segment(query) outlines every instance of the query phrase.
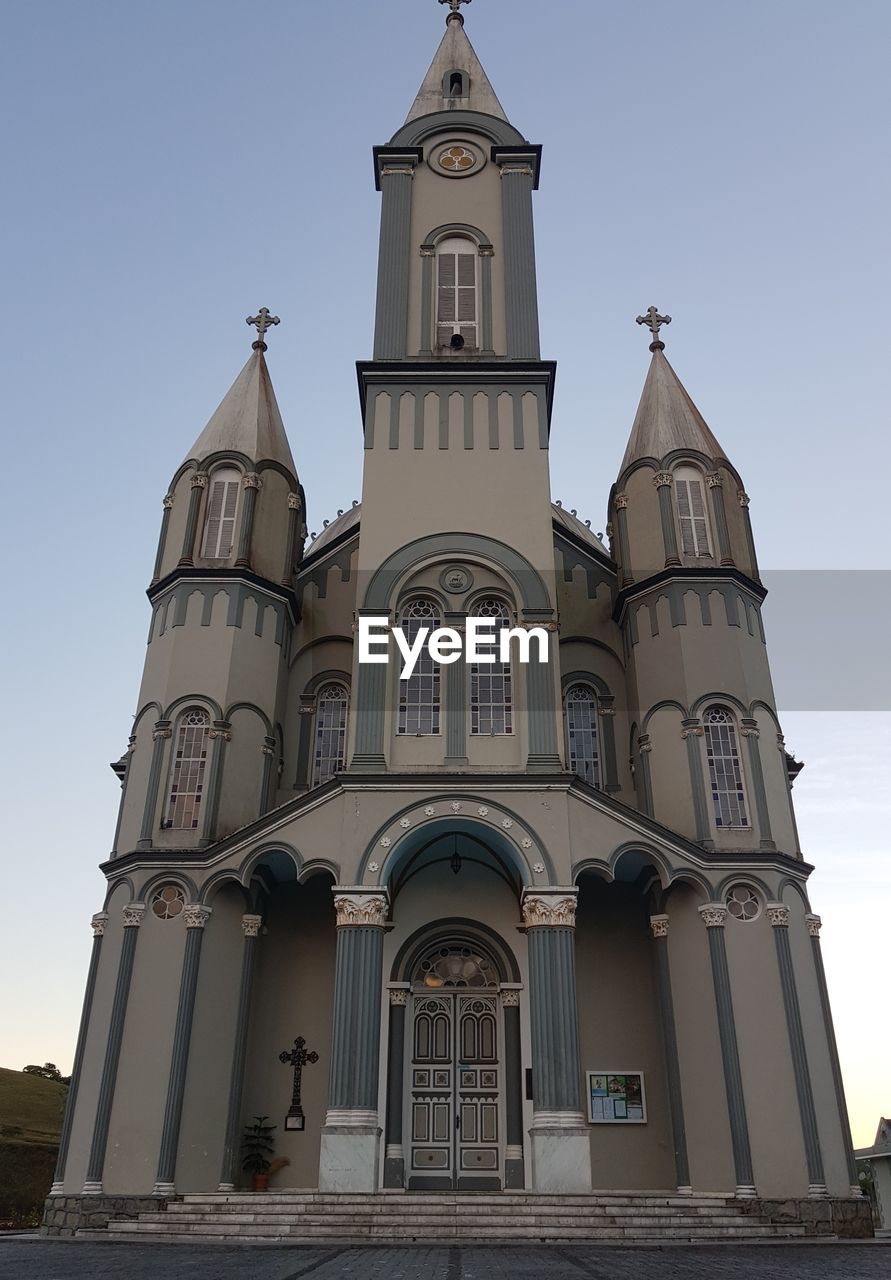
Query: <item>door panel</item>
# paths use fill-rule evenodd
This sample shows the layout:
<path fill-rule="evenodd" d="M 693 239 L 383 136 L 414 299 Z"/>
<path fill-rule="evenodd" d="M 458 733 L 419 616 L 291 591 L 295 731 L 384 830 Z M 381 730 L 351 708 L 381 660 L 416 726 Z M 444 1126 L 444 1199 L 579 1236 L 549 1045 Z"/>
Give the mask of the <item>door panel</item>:
<path fill-rule="evenodd" d="M 500 1002 L 497 995 L 449 993 L 435 995 L 417 994 L 412 997 L 411 1059 L 405 1078 L 411 1081 L 408 1131 L 411 1136 L 408 1183 L 409 1189 L 501 1189 L 501 1069 L 499 1059 Z"/>

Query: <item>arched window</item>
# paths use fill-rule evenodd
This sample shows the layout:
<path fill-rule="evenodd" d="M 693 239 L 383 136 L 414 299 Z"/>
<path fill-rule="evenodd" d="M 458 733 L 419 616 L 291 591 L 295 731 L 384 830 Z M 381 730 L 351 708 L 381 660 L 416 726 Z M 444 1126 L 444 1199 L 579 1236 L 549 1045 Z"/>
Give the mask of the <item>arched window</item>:
<path fill-rule="evenodd" d="M 397 731 L 399 735 L 432 735 L 440 733 L 440 666 L 431 656 L 429 649 L 425 644 L 408 681 L 399 680 L 399 702 Z M 439 608 L 433 600 L 423 598 L 414 600 L 401 611 L 400 624 L 407 642 L 412 645 L 419 630 L 424 627 L 431 631 L 441 627 Z"/>
<path fill-rule="evenodd" d="M 703 717 L 705 740 L 715 821 L 716 826 L 723 829 L 748 827 L 747 807 L 735 719 L 731 711 L 723 706 L 713 705 L 706 710 Z"/>
<path fill-rule="evenodd" d="M 438 348 L 477 348 L 478 301 L 477 296 L 477 248 L 474 242 L 465 238 L 453 237 L 440 242 L 436 247 L 437 265 L 436 338 Z"/>
<path fill-rule="evenodd" d="M 175 735 L 169 799 L 165 827 L 184 830 L 194 830 L 199 827 L 209 740 L 210 718 L 203 708 L 193 707 L 183 712 L 178 720 Z"/>
<path fill-rule="evenodd" d="M 569 770 L 596 788 L 600 786 L 598 729 L 596 696 L 592 688 L 586 684 L 579 683 L 571 686 L 565 694 L 565 719 Z"/>
<path fill-rule="evenodd" d="M 230 556 L 234 540 L 241 475 L 237 469 L 230 467 L 222 467 L 212 472 L 210 477 L 202 547 L 202 558 L 226 560 Z"/>
<path fill-rule="evenodd" d="M 512 678 L 510 664 L 498 661 L 498 636 L 501 629 L 510 625 L 510 616 L 506 605 L 497 598 L 487 598 L 479 601 L 472 609 L 472 616 L 487 618 L 494 620 L 494 661 L 489 663 L 472 663 L 470 672 L 471 736 L 499 736 L 512 734 Z"/>
<path fill-rule="evenodd" d="M 332 683 L 324 686 L 318 693 L 316 710 L 313 779 L 312 786 L 320 786 L 330 780 L 336 773 L 344 768 L 345 761 L 348 694 L 344 684 Z"/>
<path fill-rule="evenodd" d="M 703 474 L 694 467 L 686 466 L 675 469 L 673 482 L 682 554 L 688 557 L 708 557 L 712 555 Z"/>

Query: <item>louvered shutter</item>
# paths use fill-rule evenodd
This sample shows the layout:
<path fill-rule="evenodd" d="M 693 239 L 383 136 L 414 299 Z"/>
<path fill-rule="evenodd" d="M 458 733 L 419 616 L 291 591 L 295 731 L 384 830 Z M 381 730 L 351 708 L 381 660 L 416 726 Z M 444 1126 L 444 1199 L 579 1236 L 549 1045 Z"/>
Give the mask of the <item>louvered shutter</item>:
<path fill-rule="evenodd" d="M 216 472 L 211 480 L 207 509 L 202 555 L 207 559 L 226 559 L 230 555 L 233 542 L 238 499 L 239 479 L 238 473 L 233 471 Z"/>
<path fill-rule="evenodd" d="M 696 555 L 693 528 L 693 523 L 688 486 L 689 482 L 685 480 L 675 479 L 676 498 L 682 547 L 682 553 L 686 556 L 692 556 Z"/>
<path fill-rule="evenodd" d="M 448 346 L 454 334 L 461 334 L 467 346 L 477 346 L 477 338 L 476 253 L 462 251 L 451 246 L 467 245 L 467 241 L 452 241 L 440 248 L 437 257 L 437 345 Z"/>
<path fill-rule="evenodd" d="M 697 480 L 688 481 L 694 543 L 696 548 L 695 554 L 699 556 L 708 556 L 710 552 L 702 484 Z"/>

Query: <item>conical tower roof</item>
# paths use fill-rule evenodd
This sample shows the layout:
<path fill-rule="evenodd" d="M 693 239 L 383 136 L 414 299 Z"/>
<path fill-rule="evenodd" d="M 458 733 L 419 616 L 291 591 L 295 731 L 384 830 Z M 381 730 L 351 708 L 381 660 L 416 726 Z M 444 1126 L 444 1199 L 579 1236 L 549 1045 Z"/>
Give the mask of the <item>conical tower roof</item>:
<path fill-rule="evenodd" d="M 234 451 L 243 453 L 254 462 L 275 460 L 296 477 L 296 470 L 263 352 L 258 344 L 189 452 L 187 458 L 200 460 L 220 451 Z"/>
<path fill-rule="evenodd" d="M 406 119 L 406 124 L 420 117 L 441 111 L 450 104 L 444 92 L 444 79 L 450 71 L 464 71 L 469 85 L 468 95 L 453 102 L 463 110 L 473 111 L 496 117 L 507 122 L 507 117 L 464 29 L 463 17 L 458 13 L 448 13 L 445 33 L 424 80 Z"/>
<path fill-rule="evenodd" d="M 660 460 L 675 449 L 693 449 L 715 459 L 724 456 L 723 450 L 661 349 L 662 343 L 657 343 L 652 358 L 628 444 L 620 470 L 620 475 L 634 462 L 647 456 Z"/>

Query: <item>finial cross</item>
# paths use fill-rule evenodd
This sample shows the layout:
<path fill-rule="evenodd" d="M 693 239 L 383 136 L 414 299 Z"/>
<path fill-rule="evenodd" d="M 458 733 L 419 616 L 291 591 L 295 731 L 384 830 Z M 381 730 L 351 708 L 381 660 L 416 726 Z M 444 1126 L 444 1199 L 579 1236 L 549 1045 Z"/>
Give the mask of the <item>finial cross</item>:
<path fill-rule="evenodd" d="M 650 329 L 652 335 L 651 350 L 662 350 L 664 346 L 659 337 L 660 327 L 671 323 L 671 317 L 667 315 L 660 315 L 655 306 L 650 306 L 645 315 L 636 317 L 636 324 L 645 325 Z"/>
<path fill-rule="evenodd" d="M 246 323 L 256 327 L 259 336 L 258 341 L 252 344 L 253 348 L 266 350 L 265 336 L 267 329 L 280 323 L 280 317 L 270 315 L 268 308 L 262 307 L 256 316 L 246 318 Z"/>
<path fill-rule="evenodd" d="M 467 3 L 467 4 L 471 3 L 471 0 L 438 0 L 442 4 L 449 4 L 450 8 L 450 13 L 458 14 L 461 5 Z"/>
<path fill-rule="evenodd" d="M 285 1129 L 302 1130 L 306 1124 L 301 1103 L 302 1073 L 304 1066 L 318 1062 L 319 1054 L 314 1051 L 307 1052 L 305 1048 L 305 1037 L 296 1037 L 293 1050 L 283 1050 L 279 1055 L 280 1062 L 293 1067 L 293 1084 L 291 1105 L 285 1120 Z"/>

